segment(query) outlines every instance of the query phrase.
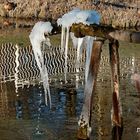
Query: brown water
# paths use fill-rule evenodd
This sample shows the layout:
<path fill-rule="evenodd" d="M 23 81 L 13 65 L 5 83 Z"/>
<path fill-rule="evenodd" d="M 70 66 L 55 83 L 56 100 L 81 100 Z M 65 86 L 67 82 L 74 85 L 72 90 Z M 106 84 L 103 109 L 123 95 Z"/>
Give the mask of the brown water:
<path fill-rule="evenodd" d="M 45 106 L 44 99 L 44 94 L 37 67 L 32 52 L 31 47 L 27 47 L 29 43 L 28 36 L 30 30 L 21 29 L 17 31 L 6 32 L 1 30 L 0 61 L 0 140 L 76 140 L 77 121 L 80 114 L 83 102 L 84 78 L 84 60 L 82 63 L 79 73 L 76 73 L 74 66 L 75 50 L 70 49 L 68 64 L 69 66 L 67 83 L 65 85 L 64 78 L 63 68 L 64 64 L 64 57 L 59 55 L 58 49 L 46 50 L 46 64 L 49 68 L 50 64 L 52 67 L 49 74 L 50 80 L 50 85 L 52 97 L 52 108 Z M 137 128 L 140 128 L 140 99 L 136 90 L 133 86 L 130 80 L 131 74 L 135 71 L 140 72 L 140 45 L 121 42 L 120 45 L 120 64 L 121 72 L 120 79 L 121 77 L 120 94 L 122 103 L 123 111 L 124 127 L 123 140 L 140 140 L 140 133 L 137 132 Z M 91 140 L 107 140 L 111 139 L 111 125 L 110 112 L 112 103 L 109 59 L 107 41 L 103 48 L 103 49 L 99 73 L 98 76 L 96 90 L 94 98 L 94 103 L 92 119 L 92 128 L 93 128 Z M 15 69 L 16 65 L 15 61 L 16 57 L 15 53 L 16 49 L 14 44 L 18 43 L 20 47 L 19 57 L 18 59 L 20 63 L 18 75 L 17 84 L 15 84 Z M 58 42 L 60 41 L 60 35 L 51 37 L 53 46 L 59 46 Z M 79 80 L 75 81 L 78 76 Z M 16 87 L 18 87 L 17 93 L 16 91 Z M 13 42 L 10 45 L 9 42 Z M 24 37 L 21 35 L 24 34 Z"/>

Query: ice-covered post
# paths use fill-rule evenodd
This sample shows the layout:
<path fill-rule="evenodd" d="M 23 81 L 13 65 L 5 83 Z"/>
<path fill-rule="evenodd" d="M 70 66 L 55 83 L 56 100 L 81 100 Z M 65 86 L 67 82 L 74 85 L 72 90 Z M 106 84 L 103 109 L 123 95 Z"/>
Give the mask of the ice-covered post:
<path fill-rule="evenodd" d="M 91 119 L 91 115 L 93 100 L 94 91 L 97 75 L 100 62 L 101 51 L 102 49 L 103 41 L 95 40 L 97 41 L 94 41 L 92 49 L 90 62 L 88 74 L 87 79 L 87 81 L 85 85 L 84 96 L 85 94 L 84 104 L 82 110 L 82 111 L 79 122 L 78 137 L 80 139 L 88 139 L 91 131 L 91 125 L 90 127 Z"/>
<path fill-rule="evenodd" d="M 86 34 L 80 34 L 80 30 L 73 30 L 75 36 L 76 34 L 76 37 L 72 35 L 73 44 L 77 47 L 77 61 L 81 60 L 80 59 L 80 51 L 82 48 L 83 42 L 85 42 L 86 46 L 86 55 L 87 59 L 86 60 L 85 77 L 86 81 L 84 94 L 85 94 L 84 102 L 82 112 L 80 116 L 80 119 L 78 123 L 79 124 L 78 137 L 78 138 L 83 139 L 88 139 L 91 131 L 90 123 L 91 113 L 92 98 L 92 94 L 95 84 L 97 74 L 99 65 L 100 59 L 101 50 L 103 42 L 101 41 L 95 41 L 93 44 L 94 38 L 90 35 L 86 36 Z M 85 25 L 89 27 L 89 26 L 94 24 L 98 25 L 100 21 L 100 15 L 97 11 L 91 10 L 85 10 L 75 9 L 65 14 L 60 18 L 57 21 L 58 25 L 63 27 L 62 28 L 61 41 L 61 46 L 62 48 L 65 47 L 65 63 L 65 67 L 67 67 L 67 53 L 68 47 L 69 31 L 72 31 L 70 27 L 71 27 L 75 24 L 81 25 L 79 24 Z M 65 68 L 65 73 L 67 73 L 67 68 Z M 65 29 L 66 31 L 66 36 L 65 33 Z"/>
<path fill-rule="evenodd" d="M 123 128 L 122 113 L 122 108 L 119 95 L 119 76 L 120 72 L 119 67 L 119 55 L 118 51 L 119 43 L 117 40 L 111 40 L 109 44 L 110 60 L 111 71 L 112 77 L 112 102 L 113 100 L 111 113 L 112 129 L 112 140 L 121 140 Z"/>

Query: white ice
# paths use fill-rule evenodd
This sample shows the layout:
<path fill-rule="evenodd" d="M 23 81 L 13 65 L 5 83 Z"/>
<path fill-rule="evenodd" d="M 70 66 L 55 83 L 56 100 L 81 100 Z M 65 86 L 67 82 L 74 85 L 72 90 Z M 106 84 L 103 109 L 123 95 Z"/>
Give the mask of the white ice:
<path fill-rule="evenodd" d="M 65 27 L 62 27 L 61 34 L 61 53 L 65 52 L 64 51 L 65 43 L 64 45 L 65 41 Z"/>
<path fill-rule="evenodd" d="M 82 58 L 83 44 L 84 38 L 79 38 L 75 37 L 73 32 L 70 32 L 70 34 L 72 41 L 74 48 L 75 46 L 76 52 L 76 87 L 78 90 L 79 84 L 79 74 L 80 62 L 81 57 Z"/>
<path fill-rule="evenodd" d="M 72 41 L 73 45 L 75 48 L 76 49 L 77 49 L 76 55 L 77 55 L 76 59 L 77 57 L 76 62 L 76 66 L 78 67 L 80 63 L 80 59 L 82 54 L 83 45 L 84 37 L 82 38 L 78 38 L 74 36 L 74 33 L 70 32 L 70 34 Z"/>
<path fill-rule="evenodd" d="M 86 48 L 86 58 L 85 71 L 85 81 L 87 81 L 88 74 L 89 70 L 90 62 L 92 49 L 93 45 L 94 37 L 88 36 L 85 37 L 85 42 L 87 47 Z"/>
<path fill-rule="evenodd" d="M 42 49 L 41 45 L 43 41 L 47 46 L 51 46 L 50 40 L 49 38 L 45 38 L 45 35 L 43 34 L 47 34 L 51 32 L 53 28 L 54 27 L 52 27 L 50 22 L 45 22 L 39 21 L 41 22 L 37 22 L 34 26 L 29 36 L 32 46 L 33 51 L 35 56 L 36 61 L 40 71 L 41 79 L 43 81 L 43 85 L 45 94 L 45 102 L 47 106 L 48 102 L 47 102 L 49 99 L 50 108 L 51 106 L 51 98 L 49 85 L 48 80 L 48 73 L 46 67 L 44 63 L 43 52 L 42 54 Z"/>
<path fill-rule="evenodd" d="M 100 20 L 100 15 L 97 11 L 91 10 L 85 10 L 75 9 L 65 14 L 60 18 L 57 21 L 58 25 L 63 27 L 62 28 L 61 41 L 64 41 L 60 44 L 64 44 L 63 42 L 67 42 L 65 44 L 65 61 L 65 65 L 66 67 L 67 59 L 67 50 L 66 52 L 68 45 L 69 33 L 70 26 L 75 23 L 77 24 L 81 23 L 87 25 L 95 24 L 99 24 Z M 82 47 L 81 47 L 84 41 L 82 40 L 85 40 L 86 48 L 86 57 L 85 74 L 85 82 L 90 82 L 88 81 L 87 80 L 89 70 L 91 55 L 93 43 L 94 37 L 87 36 L 87 37 L 81 39 L 74 37 L 74 34 L 71 34 L 72 40 L 75 47 L 77 47 L 77 60 L 79 63 L 80 57 L 80 51 Z M 88 123 L 88 128 L 89 128 L 88 132 L 90 133 L 91 130 L 89 126 L 89 108 L 86 108 L 86 105 L 83 105 L 83 111 L 82 110 L 81 117 L 83 112 L 84 113 L 84 120 L 87 125 Z M 65 38 L 64 31 L 63 33 L 65 27 L 67 33 L 66 37 L 66 41 L 64 38 Z M 91 95 L 92 91 L 92 89 L 88 89 L 90 90 L 89 92 Z M 91 96 L 89 95 L 85 95 L 89 98 L 91 98 Z M 79 123 L 81 123 L 81 120 L 83 119 L 80 119 Z M 89 84 L 89 85 L 91 84 L 87 83 L 85 84 Z M 78 77 L 75 78 L 78 79 Z M 84 109 L 85 106 L 86 109 Z M 78 73 L 78 68 L 77 71 Z M 78 86 L 77 84 L 76 87 Z"/>
<path fill-rule="evenodd" d="M 17 94 L 18 90 L 18 78 L 19 68 L 18 70 L 19 64 L 19 49 L 18 45 L 16 45 L 16 49 L 15 54 L 16 57 L 15 62 L 16 65 L 15 70 L 15 91 Z"/>
<path fill-rule="evenodd" d="M 78 45 L 78 38 L 74 36 L 74 33 L 72 32 L 70 32 L 70 36 L 72 40 L 73 45 L 76 49 Z"/>
<path fill-rule="evenodd" d="M 71 33 L 71 37 L 74 47 L 78 48 L 77 49 L 77 54 L 76 67 L 79 68 L 80 60 L 82 53 L 82 49 L 84 48 L 83 46 L 85 43 L 86 53 L 86 57 L 85 72 L 85 81 L 87 81 L 87 78 L 89 69 L 91 54 L 92 50 L 93 42 L 95 38 L 96 37 L 86 36 L 83 38 L 76 38 L 73 33 Z"/>
<path fill-rule="evenodd" d="M 65 50 L 65 71 L 64 69 L 65 77 L 65 84 L 67 81 L 67 60 L 68 48 L 69 34 L 69 27 L 67 27 L 66 33 L 66 37 Z"/>
<path fill-rule="evenodd" d="M 82 56 L 82 50 L 81 52 L 82 48 L 82 45 L 84 38 L 78 38 L 78 42 L 77 51 L 77 63 L 76 61 L 78 67 L 80 63 L 81 54 Z"/>
<path fill-rule="evenodd" d="M 61 19 L 60 17 L 57 21 L 58 26 L 61 26 L 67 28 L 65 27 L 70 27 L 74 22 L 75 24 L 76 19 L 76 15 L 79 11 L 80 13 L 80 9 L 75 9 L 63 15 Z"/>
<path fill-rule="evenodd" d="M 100 15 L 97 11 L 91 10 L 85 10 L 75 9 L 65 14 L 60 18 L 57 21 L 58 26 L 62 26 L 61 41 L 61 48 L 63 49 L 65 46 L 65 79 L 66 81 L 67 67 L 67 58 L 68 48 L 69 32 L 70 26 L 75 23 L 82 23 L 86 25 L 95 24 L 99 24 L 100 20 Z M 83 42 L 83 38 L 76 38 L 72 32 L 71 35 L 71 36 L 74 46 L 77 46 L 77 61 L 79 64 L 80 55 L 80 51 L 82 47 L 81 47 Z M 84 39 L 88 41 L 87 45 L 90 47 L 87 47 L 87 52 L 86 67 L 86 71 L 85 76 L 87 80 L 88 67 L 90 59 L 90 52 L 92 47 L 91 43 L 94 43 L 92 42 L 92 38 L 86 37 L 88 39 Z M 65 32 L 66 30 L 66 34 L 65 36 Z"/>
<path fill-rule="evenodd" d="M 81 23 L 89 25 L 92 24 L 99 24 L 100 20 L 100 18 L 101 18 L 99 13 L 97 11 L 91 10 L 85 10 L 75 9 L 63 15 L 61 19 L 60 17 L 57 21 L 58 25 L 61 26 L 65 27 L 69 27 L 74 23 Z"/>

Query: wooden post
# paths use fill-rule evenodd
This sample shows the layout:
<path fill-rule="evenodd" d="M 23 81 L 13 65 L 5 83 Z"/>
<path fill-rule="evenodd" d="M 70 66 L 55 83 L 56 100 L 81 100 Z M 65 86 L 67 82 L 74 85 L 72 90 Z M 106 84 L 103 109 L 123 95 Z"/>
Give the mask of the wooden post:
<path fill-rule="evenodd" d="M 120 72 L 119 67 L 119 55 L 118 50 L 119 44 L 117 40 L 112 40 L 112 42 L 111 40 L 109 44 L 110 58 L 110 62 L 112 78 L 112 87 L 113 91 L 111 92 L 113 92 L 112 97 L 113 102 L 112 105 L 111 117 L 112 125 L 113 129 L 112 127 L 112 140 L 121 140 L 123 128 L 122 115 L 122 109 L 120 100 L 119 95 L 119 76 Z"/>
<path fill-rule="evenodd" d="M 82 139 L 85 140 L 89 139 L 90 131 L 89 129 L 91 128 L 91 116 L 93 100 L 94 90 L 95 85 L 98 71 L 99 66 L 100 62 L 100 58 L 102 49 L 103 41 L 100 40 L 94 41 L 92 51 L 90 62 L 88 75 L 86 85 L 85 83 L 85 88 L 84 92 L 85 98 L 83 106 L 82 111 L 79 122 L 78 136 L 77 134 L 78 139 Z"/>
<path fill-rule="evenodd" d="M 117 30 L 114 28 L 105 26 L 97 25 L 85 25 L 81 23 L 77 24 L 74 24 L 72 25 L 70 30 L 74 33 L 76 37 L 91 36 L 101 37 L 105 39 L 114 39 L 122 41 L 130 42 L 135 43 L 140 43 L 140 32 L 136 31 L 128 30 Z"/>

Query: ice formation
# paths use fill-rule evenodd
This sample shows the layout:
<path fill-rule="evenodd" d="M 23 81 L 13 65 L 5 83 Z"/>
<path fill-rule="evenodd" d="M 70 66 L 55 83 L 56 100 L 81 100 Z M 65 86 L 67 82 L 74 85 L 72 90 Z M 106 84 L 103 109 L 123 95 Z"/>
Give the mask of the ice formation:
<path fill-rule="evenodd" d="M 82 23 L 87 25 L 94 24 L 99 24 L 100 20 L 100 16 L 98 12 L 93 10 L 85 10 L 75 9 L 63 15 L 61 19 L 60 17 L 57 21 L 58 25 L 60 26 L 62 25 L 64 27 L 68 27 L 72 26 L 73 23 Z"/>
<path fill-rule="evenodd" d="M 19 57 L 19 49 L 18 45 L 16 45 L 16 49 L 15 56 L 16 56 L 15 63 L 16 64 L 15 71 L 15 91 L 17 94 L 18 90 L 18 77 L 19 69 L 18 71 L 19 63 L 19 59 L 18 61 Z"/>
<path fill-rule="evenodd" d="M 98 12 L 93 10 L 85 10 L 75 9 L 63 15 L 61 19 L 60 17 L 57 21 L 57 24 L 60 26 L 62 26 L 61 41 L 61 47 L 65 52 L 65 79 L 66 81 L 67 67 L 67 57 L 69 34 L 70 26 L 75 23 L 82 23 L 86 25 L 95 24 L 99 24 L 100 20 L 100 16 Z M 71 35 L 71 36 L 74 46 L 77 47 L 77 64 L 79 63 L 80 57 L 80 53 L 82 49 L 82 45 L 84 41 L 85 41 L 88 47 L 87 46 L 87 51 L 86 68 L 85 77 L 87 80 L 88 67 L 90 59 L 90 54 L 93 42 L 93 37 L 76 38 L 72 32 Z"/>
<path fill-rule="evenodd" d="M 50 106 L 51 108 L 51 98 L 49 85 L 48 80 L 48 73 L 46 67 L 44 63 L 43 52 L 42 54 L 42 49 L 41 45 L 43 41 L 47 46 L 51 46 L 51 44 L 49 38 L 45 38 L 45 34 L 47 34 L 51 32 L 53 28 L 54 27 L 52 27 L 50 22 L 45 22 L 39 21 L 41 22 L 37 22 L 34 26 L 29 36 L 32 46 L 33 51 L 35 56 L 36 61 L 40 71 L 41 79 L 42 80 L 45 94 L 45 100 L 46 104 L 48 104 L 47 102 L 49 99 Z"/>
<path fill-rule="evenodd" d="M 70 26 L 71 28 L 72 24 L 77 23 L 75 24 L 81 23 L 87 25 L 95 24 L 99 24 L 100 20 L 100 16 L 98 12 L 91 10 L 85 10 L 75 9 L 63 15 L 61 19 L 60 17 L 57 22 L 59 26 L 62 26 L 61 41 L 61 48 L 65 48 L 65 69 L 66 67 L 65 74 L 65 78 L 66 80 L 67 68 L 67 58 L 68 44 L 69 36 Z M 83 38 L 76 38 L 72 32 L 71 35 L 71 36 L 73 44 L 77 49 L 77 58 L 76 62 L 77 64 L 76 68 L 76 72 L 78 72 L 78 69 L 80 61 L 80 55 L 82 51 L 83 45 L 84 44 L 86 45 L 86 57 L 85 74 L 85 81 L 88 82 L 87 79 L 89 71 L 89 67 L 90 63 L 91 55 L 92 50 L 93 42 L 95 38 L 90 36 L 87 36 Z M 80 126 L 82 122 L 83 124 L 82 120 L 84 120 L 84 127 L 87 125 L 88 129 L 88 135 L 89 135 L 91 131 L 91 127 L 89 125 L 89 116 L 86 114 L 90 113 L 88 109 L 90 108 L 86 108 L 86 111 L 84 113 L 86 112 L 84 119 L 80 119 L 79 122 L 79 124 Z M 76 80 L 79 80 L 78 75 L 76 75 Z M 83 117 L 82 112 L 80 117 L 83 118 Z M 76 84 L 76 88 L 78 85 L 79 84 Z M 92 92 L 93 91 L 89 92 L 91 94 Z M 88 95 L 86 96 L 89 96 L 88 98 L 91 96 Z M 90 89 L 88 90 L 93 90 L 91 89 Z M 66 36 L 65 34 L 66 32 Z M 85 43 L 83 43 L 84 41 Z M 84 106 L 83 107 L 84 109 Z"/>
<path fill-rule="evenodd" d="M 86 47 L 87 45 L 86 50 L 86 59 L 85 72 L 85 81 L 87 81 L 88 74 L 90 62 L 91 54 L 92 50 L 93 42 L 95 38 L 90 36 L 87 36 L 85 37 Z"/>
<path fill-rule="evenodd" d="M 51 106 L 51 99 L 49 86 L 48 79 L 48 73 L 46 68 L 44 64 L 44 60 L 42 50 L 41 43 L 44 42 L 49 46 L 51 46 L 49 38 L 45 38 L 45 33 L 49 33 L 51 32 L 53 27 L 52 27 L 50 22 L 45 22 L 39 21 L 41 22 L 36 23 L 32 30 L 29 37 L 31 42 L 32 46 L 36 61 L 40 71 L 42 82 L 43 80 L 43 85 L 45 93 L 45 100 L 47 105 L 47 97 L 49 97 L 50 104 Z M 62 52 L 65 51 L 64 53 L 65 55 L 65 71 L 64 69 L 65 75 L 65 80 L 66 82 L 67 66 L 67 61 L 68 47 L 69 37 L 70 25 L 71 27 L 73 23 L 82 23 L 87 25 L 94 24 L 99 24 L 100 20 L 100 16 L 98 12 L 91 10 L 85 10 L 75 9 L 63 15 L 61 19 L 60 17 L 57 21 L 58 25 L 61 26 L 62 26 L 61 41 L 61 46 Z M 77 64 L 79 63 L 80 59 L 80 55 L 82 51 L 82 45 L 84 41 L 89 43 L 86 43 L 88 47 L 86 47 L 87 49 L 86 69 L 86 73 L 85 74 L 87 79 L 88 68 L 89 66 L 91 48 L 92 48 L 93 39 L 92 37 L 88 37 L 80 38 L 73 37 L 73 41 L 75 45 L 77 48 Z"/>
<path fill-rule="evenodd" d="M 67 27 L 66 37 L 65 50 L 65 71 L 64 69 L 65 75 L 65 83 L 67 80 L 66 81 L 67 68 L 67 60 L 68 48 L 69 34 L 69 27 Z"/>

